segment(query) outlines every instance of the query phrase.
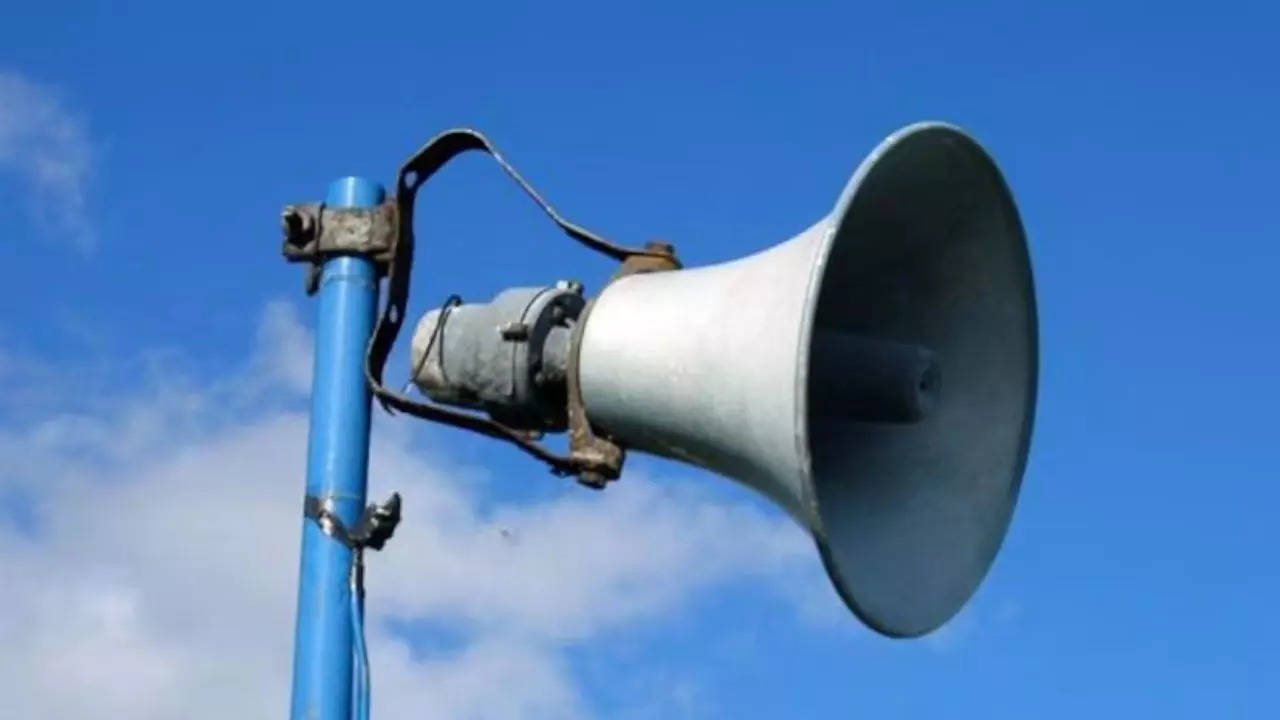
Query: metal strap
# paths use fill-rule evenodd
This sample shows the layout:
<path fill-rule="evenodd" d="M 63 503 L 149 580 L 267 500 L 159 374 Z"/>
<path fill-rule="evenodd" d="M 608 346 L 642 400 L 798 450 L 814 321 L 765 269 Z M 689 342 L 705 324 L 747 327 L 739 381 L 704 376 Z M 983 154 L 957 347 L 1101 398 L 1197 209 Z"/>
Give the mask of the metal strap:
<path fill-rule="evenodd" d="M 629 248 L 612 243 L 561 216 L 503 157 L 485 136 L 471 129 L 452 129 L 444 132 L 431 139 L 400 168 L 396 184 L 399 225 L 394 252 L 388 267 L 388 297 L 369 344 L 365 364 L 366 381 L 386 412 L 400 411 L 420 418 L 448 424 L 512 443 L 547 464 L 554 474 L 566 475 L 592 469 L 593 463 L 585 458 L 555 454 L 532 440 L 532 435 L 487 418 L 415 400 L 382 385 L 382 376 L 386 361 L 405 319 L 414 251 L 413 221 L 415 200 L 419 188 L 453 158 L 467 151 L 481 151 L 491 156 L 505 172 L 566 235 L 587 247 L 622 262 L 638 257 L 649 257 L 658 262 L 677 265 L 669 247 Z"/>
<path fill-rule="evenodd" d="M 332 497 L 323 499 L 308 494 L 304 499 L 304 517 L 315 521 L 322 532 L 352 550 L 357 552 L 367 548 L 381 550 L 398 525 L 401 517 L 401 499 L 399 493 L 393 493 L 385 503 L 367 505 L 354 528 L 348 529 L 333 509 Z"/>
<path fill-rule="evenodd" d="M 304 499 L 304 517 L 315 521 L 322 532 L 340 542 L 347 547 L 354 550 L 358 547 L 351 537 L 344 524 L 332 509 L 330 501 L 307 495 Z"/>

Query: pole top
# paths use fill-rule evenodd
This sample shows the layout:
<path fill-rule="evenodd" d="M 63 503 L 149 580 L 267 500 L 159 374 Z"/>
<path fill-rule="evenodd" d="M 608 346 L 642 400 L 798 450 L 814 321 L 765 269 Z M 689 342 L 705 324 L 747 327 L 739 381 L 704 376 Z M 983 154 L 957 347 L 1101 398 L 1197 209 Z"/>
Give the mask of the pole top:
<path fill-rule="evenodd" d="M 378 205 L 385 199 L 385 190 L 380 184 L 362 177 L 348 176 L 333 181 L 328 187 L 325 201 L 327 206 L 336 207 L 366 208 Z"/>

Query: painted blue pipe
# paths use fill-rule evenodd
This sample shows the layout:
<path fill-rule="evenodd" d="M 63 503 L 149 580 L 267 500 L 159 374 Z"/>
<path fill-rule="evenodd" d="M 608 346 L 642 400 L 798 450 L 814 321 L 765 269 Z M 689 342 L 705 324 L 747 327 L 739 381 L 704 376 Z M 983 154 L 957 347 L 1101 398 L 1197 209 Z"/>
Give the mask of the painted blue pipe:
<path fill-rule="evenodd" d="M 364 353 L 373 328 L 377 302 L 377 279 L 373 261 L 361 256 L 340 256 L 325 261 L 320 282 L 307 462 L 306 494 L 331 502 L 333 510 L 348 529 L 355 526 L 365 505 L 370 421 L 370 397 L 363 373 Z M 291 712 L 292 720 L 350 720 L 352 704 L 353 638 L 349 576 L 352 552 L 340 542 L 324 534 L 313 520 L 304 519 L 295 640 Z M 371 208 L 381 203 L 385 194 L 380 186 L 363 178 L 347 177 L 330 184 L 325 203 L 331 207 Z"/>

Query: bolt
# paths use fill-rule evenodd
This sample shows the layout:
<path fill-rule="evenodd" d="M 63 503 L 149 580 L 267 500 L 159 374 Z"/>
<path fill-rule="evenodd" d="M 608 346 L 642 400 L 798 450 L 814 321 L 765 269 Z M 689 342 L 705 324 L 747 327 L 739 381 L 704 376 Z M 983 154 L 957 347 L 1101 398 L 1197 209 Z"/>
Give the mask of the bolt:
<path fill-rule="evenodd" d="M 282 212 L 281 219 L 282 231 L 286 238 L 291 238 L 300 232 L 301 226 L 301 218 L 295 209 L 289 207 Z"/>
<path fill-rule="evenodd" d="M 504 340 L 513 341 L 521 341 L 526 340 L 529 336 L 529 327 L 521 322 L 515 321 L 504 324 L 498 328 L 501 335 Z"/>
<path fill-rule="evenodd" d="M 567 291 L 578 295 L 582 295 L 584 288 L 583 284 L 579 281 L 569 279 L 571 280 L 558 280 L 555 286 L 557 289 Z"/>
<path fill-rule="evenodd" d="M 650 241 L 645 243 L 645 250 L 649 252 L 658 253 L 670 256 L 674 256 L 674 246 L 668 243 L 657 241 Z"/>
<path fill-rule="evenodd" d="M 287 242 L 300 245 L 309 241 L 314 230 L 314 217 L 308 212 L 303 209 L 293 206 L 287 206 L 281 214 L 282 231 Z"/>

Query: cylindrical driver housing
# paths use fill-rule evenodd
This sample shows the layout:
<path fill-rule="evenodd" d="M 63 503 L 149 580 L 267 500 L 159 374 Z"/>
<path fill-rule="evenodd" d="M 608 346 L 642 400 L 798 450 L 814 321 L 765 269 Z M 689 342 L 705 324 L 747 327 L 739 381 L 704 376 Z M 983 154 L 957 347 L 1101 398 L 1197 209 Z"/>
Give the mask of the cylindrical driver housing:
<path fill-rule="evenodd" d="M 418 323 L 411 342 L 411 380 L 434 402 L 483 410 L 497 421 L 521 430 L 554 431 L 566 429 L 566 376 L 571 331 L 585 304 L 579 284 L 562 282 L 553 287 L 505 289 L 488 303 L 467 303 L 427 312 Z"/>

